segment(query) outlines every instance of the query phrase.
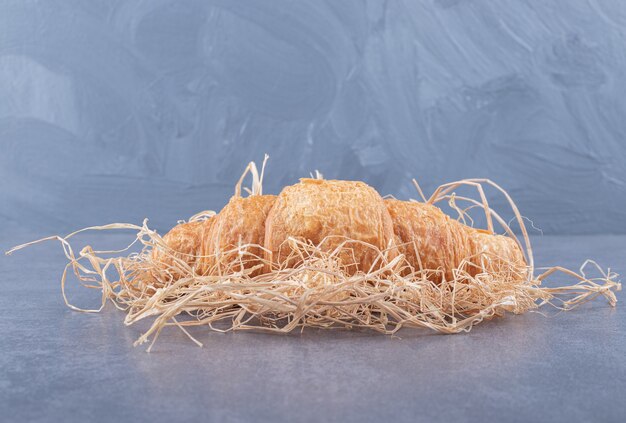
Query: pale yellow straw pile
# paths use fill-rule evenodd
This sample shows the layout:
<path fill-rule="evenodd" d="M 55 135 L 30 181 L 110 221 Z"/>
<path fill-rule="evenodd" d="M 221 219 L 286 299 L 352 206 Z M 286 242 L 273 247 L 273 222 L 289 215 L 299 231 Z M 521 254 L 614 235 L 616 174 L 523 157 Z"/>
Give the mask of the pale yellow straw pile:
<path fill-rule="evenodd" d="M 443 333 L 467 332 L 477 323 L 508 312 L 519 314 L 548 304 L 566 311 L 602 294 L 613 307 L 617 301 L 614 292 L 622 288 L 613 272 L 605 272 L 593 261 L 586 261 L 578 272 L 555 266 L 536 276 L 530 241 L 521 215 L 506 192 L 490 181 L 474 179 L 455 182 L 439 187 L 429 199 L 425 198 L 419 185 L 415 185 L 424 203 L 436 204 L 444 200 L 459 213 L 459 220 L 468 223 L 468 209 L 479 207 L 485 212 L 488 231 L 494 232 L 494 220 L 508 236 L 517 239 L 508 224 L 489 207 L 483 187 L 495 188 L 506 198 L 515 215 L 528 266 L 521 273 L 518 265 L 510 265 L 497 257 L 475 260 L 469 257 L 448 278 L 438 269 L 416 269 L 409 265 L 405 257 L 363 242 L 345 238 L 327 237 L 317 244 L 294 238 L 287 239 L 290 253 L 298 260 L 283 260 L 282 263 L 298 263 L 292 267 L 271 265 L 263 254 L 251 256 L 250 251 L 265 251 L 263 246 L 240 245 L 231 251 L 218 252 L 237 258 L 214 275 L 204 276 L 168 247 L 161 236 L 149 228 L 145 220 L 142 226 L 118 223 L 82 229 L 64 237 L 54 236 L 15 247 L 8 254 L 37 242 L 48 240 L 59 240 L 69 261 L 60 280 L 64 299 L 71 309 L 84 312 L 100 312 L 108 299 L 117 307 L 126 311 L 125 324 L 130 325 L 143 319 L 152 319 L 151 327 L 136 341 L 136 345 L 151 340 L 150 348 L 165 326 L 177 326 L 198 344 L 184 327 L 205 325 L 217 331 L 252 330 L 284 333 L 307 328 L 365 328 L 392 335 L 404 327 L 426 328 Z M 121 251 L 94 251 L 89 245 L 76 254 L 69 240 L 80 232 L 118 229 L 137 230 L 136 241 Z M 68 272 L 73 272 L 84 286 L 101 290 L 103 304 L 96 310 L 82 309 L 71 304 L 65 293 Z M 345 253 L 357 249 L 370 249 L 375 262 L 370 271 L 346 271 Z M 556 271 L 574 278 L 575 284 L 556 288 L 541 287 L 541 283 Z M 253 185 L 250 194 L 261 192 L 262 178 L 253 163 L 245 170 L 253 173 Z M 453 194 L 463 185 L 477 188 L 478 199 Z M 204 212 L 189 219 L 195 222 L 210 218 L 216 213 Z M 127 254 L 131 247 L 138 242 L 144 245 L 140 253 Z M 589 267 L 600 276 L 593 278 L 586 275 Z M 242 177 L 235 192 L 241 192 Z M 254 267 L 244 265 L 249 262 L 256 263 Z M 152 254 L 155 247 L 161 254 Z"/>

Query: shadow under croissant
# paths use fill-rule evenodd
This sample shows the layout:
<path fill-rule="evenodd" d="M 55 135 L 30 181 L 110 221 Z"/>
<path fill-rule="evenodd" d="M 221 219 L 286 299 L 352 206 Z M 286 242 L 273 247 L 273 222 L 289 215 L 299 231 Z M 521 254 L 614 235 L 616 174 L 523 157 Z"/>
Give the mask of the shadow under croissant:
<path fill-rule="evenodd" d="M 188 326 L 205 325 L 216 331 L 252 330 L 283 333 L 306 328 L 365 328 L 387 334 L 394 334 L 403 327 L 427 328 L 444 334 L 468 331 L 477 323 L 508 312 L 518 314 L 546 305 L 568 310 L 603 294 L 613 307 L 616 303 L 615 291 L 622 289 L 615 273 L 605 273 L 594 261 L 586 261 L 578 272 L 556 266 L 535 277 L 532 250 L 522 217 L 507 193 L 489 180 L 461 180 L 442 186 L 427 200 L 416 182 L 416 188 L 427 205 L 447 200 L 463 221 L 468 214 L 458 204 L 463 201 L 485 211 L 488 232 L 493 233 L 494 220 L 501 225 L 507 235 L 522 245 L 506 222 L 489 207 L 482 185 L 494 187 L 505 196 L 514 212 L 522 234 L 526 266 L 521 267 L 492 251 L 483 252 L 478 256 L 467 257 L 451 272 L 412 266 L 405 254 L 398 254 L 398 245 L 388 249 L 346 237 L 327 236 L 318 243 L 291 237 L 282 243 L 288 256 L 279 264 L 268 261 L 265 247 L 261 245 L 241 244 L 234 248 L 216 253 L 233 259 L 225 262 L 209 255 L 181 256 L 180 251 L 175 251 L 144 221 L 142 226 L 118 223 L 86 228 L 63 237 L 54 236 L 15 247 L 8 254 L 32 244 L 48 240 L 60 240 L 68 261 L 61 279 L 63 298 L 71 309 L 84 312 L 100 312 L 109 299 L 118 309 L 126 310 L 125 324 L 130 325 L 146 318 L 154 318 L 150 328 L 136 340 L 135 346 L 151 340 L 149 351 L 164 327 L 176 326 L 198 345 L 203 345 L 184 329 Z M 124 249 L 115 251 L 95 251 L 88 245 L 76 255 L 69 240 L 83 231 L 128 229 L 138 231 L 135 240 Z M 70 304 L 65 292 L 68 271 L 72 271 L 84 286 L 101 290 L 102 301 L 99 309 L 83 309 Z M 541 287 L 541 282 L 557 271 L 577 279 L 575 284 L 554 288 Z M 346 259 L 356 249 L 373 257 L 370 268 L 354 272 L 355 264 Z M 476 187 L 480 200 L 455 195 L 452 190 L 464 185 Z M 261 192 L 261 178 L 252 162 L 245 171 L 253 172 L 252 194 Z M 199 261 L 208 262 L 220 267 L 205 269 L 201 272 L 192 264 Z M 212 218 L 213 212 L 205 212 L 190 218 L 193 223 Z M 143 246 L 140 253 L 126 254 L 137 242 Z M 596 269 L 600 277 L 587 277 L 588 268 Z M 120 276 L 117 280 L 109 280 L 112 273 Z M 235 191 L 240 193 L 243 175 Z"/>

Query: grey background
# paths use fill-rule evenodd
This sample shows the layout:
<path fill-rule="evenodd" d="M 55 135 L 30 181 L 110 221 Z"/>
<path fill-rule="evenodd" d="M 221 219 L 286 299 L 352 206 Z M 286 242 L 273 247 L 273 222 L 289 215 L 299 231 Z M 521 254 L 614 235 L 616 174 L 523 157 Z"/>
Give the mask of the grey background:
<path fill-rule="evenodd" d="M 557 1 L 206 1 L 0 0 L 0 250 L 46 235 L 114 221 L 140 222 L 145 216 L 161 231 L 199 210 L 222 208 L 246 162 L 271 154 L 265 192 L 275 192 L 317 168 L 330 178 L 364 179 L 385 194 L 415 198 L 409 179 L 416 177 L 428 192 L 443 182 L 466 177 L 490 177 L 509 190 L 525 214 L 548 235 L 533 238 L 538 266 L 562 265 L 575 270 L 588 257 L 621 274 L 626 270 L 626 229 L 626 3 L 619 0 Z M 253 333 L 219 334 L 202 327 L 191 331 L 206 347 L 198 348 L 176 329 L 164 330 L 152 354 L 131 345 L 149 323 L 123 327 L 123 313 L 109 306 L 100 314 L 86 315 L 69 310 L 62 302 L 58 282 L 65 260 L 60 247 L 48 244 L 0 257 L 0 421 L 399 421 L 503 421 L 624 422 L 626 414 L 626 315 L 620 291 L 616 310 L 600 299 L 570 313 L 528 314 L 484 322 L 469 333 L 449 336 L 423 331 L 403 331 L 397 339 L 360 331 L 306 331 L 282 337 Z M 133 238 L 130 233 L 88 233 L 76 240 L 76 252 L 86 243 L 103 250 L 123 247 Z M 79 306 L 96 307 L 100 293 L 78 287 L 70 281 L 70 299 Z M 573 283 L 557 275 L 546 284 Z M 500 212 L 504 205 L 496 196 L 491 201 Z"/>
<path fill-rule="evenodd" d="M 221 209 L 246 163 L 271 154 L 265 191 L 273 192 L 318 168 L 328 178 L 363 179 L 383 193 L 405 198 L 416 196 L 409 180 L 416 176 L 427 192 L 443 182 L 468 177 L 490 177 L 509 190 L 525 214 L 547 233 L 624 233 L 626 212 L 626 3 L 619 0 L 535 1 L 207 1 L 1 0 L 0 5 L 0 233 L 10 226 L 29 227 L 44 235 L 112 221 L 140 222 L 146 216 L 161 231 L 202 209 Z"/>

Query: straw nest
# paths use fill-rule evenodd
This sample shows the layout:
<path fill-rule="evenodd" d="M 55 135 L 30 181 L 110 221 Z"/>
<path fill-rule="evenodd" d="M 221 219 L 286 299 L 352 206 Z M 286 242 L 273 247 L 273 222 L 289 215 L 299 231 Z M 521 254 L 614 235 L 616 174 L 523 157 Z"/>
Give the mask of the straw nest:
<path fill-rule="evenodd" d="M 277 196 L 262 195 L 263 163 L 260 174 L 251 162 L 235 187 L 235 195 L 220 213 L 205 211 L 176 226 L 163 237 L 146 225 L 116 224 L 87 228 L 62 237 L 54 236 L 15 247 L 7 254 L 37 242 L 55 239 L 62 243 L 68 262 L 61 279 L 64 300 L 71 309 L 87 312 L 99 312 L 108 300 L 127 312 L 125 323 L 129 325 L 149 317 L 152 325 L 135 343 L 140 344 L 152 338 L 152 345 L 163 328 L 175 325 L 200 345 L 185 327 L 203 325 L 219 331 L 254 330 L 284 333 L 306 328 L 365 328 L 392 335 L 404 327 L 428 328 L 445 334 L 466 331 L 481 321 L 510 312 L 520 314 L 547 304 L 565 310 L 603 294 L 612 306 L 616 303 L 615 291 L 621 288 L 614 273 L 604 271 L 592 261 L 585 262 L 578 273 L 556 266 L 536 276 L 531 245 L 522 216 L 506 192 L 489 180 L 464 180 L 440 186 L 427 200 L 414 180 L 422 201 L 383 200 L 375 190 L 362 182 L 307 179 L 286 188 Z M 87 245 L 76 255 L 69 240 L 83 231 L 125 229 L 138 231 L 134 242 L 121 251 L 95 251 Z M 70 269 L 84 286 L 102 290 L 102 307 L 93 310 L 72 306 L 64 291 Z M 490 188 L 502 195 L 511 207 L 521 237 L 517 238 L 508 224 L 488 204 L 485 189 Z M 542 280 L 558 271 L 576 279 L 573 285 L 551 288 L 541 287 Z M 483 211 L 487 228 L 478 230 L 466 224 L 471 208 Z M 445 201 L 460 215 L 453 220 L 435 205 Z M 476 188 L 477 198 L 457 195 L 454 191 L 465 187 Z M 242 183 L 247 173 L 252 174 L 252 187 L 242 196 Z M 128 253 L 135 243 L 143 245 L 139 253 Z M 586 275 L 591 267 L 599 274 L 596 278 Z M 498 226 L 504 235 L 494 234 Z"/>

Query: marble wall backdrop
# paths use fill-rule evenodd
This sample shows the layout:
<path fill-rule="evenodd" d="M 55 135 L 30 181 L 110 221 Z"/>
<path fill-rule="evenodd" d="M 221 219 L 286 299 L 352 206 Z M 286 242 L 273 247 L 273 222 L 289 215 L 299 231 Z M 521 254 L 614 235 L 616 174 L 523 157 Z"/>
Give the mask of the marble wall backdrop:
<path fill-rule="evenodd" d="M 467 177 L 491 178 L 509 190 L 523 213 L 547 233 L 625 233 L 626 225 L 626 3 L 620 0 L 532 1 L 427 0 L 421 1 L 207 1 L 1 0 L 0 5 L 0 226 L 28 226 L 44 234 L 115 221 L 140 222 L 146 216 L 161 231 L 198 210 L 222 208 L 246 162 L 271 154 L 265 187 L 271 193 L 318 168 L 328 178 L 363 179 L 383 193 L 403 198 L 417 197 L 410 181 L 415 176 L 427 192 L 444 182 Z M 491 197 L 497 208 L 505 206 L 502 199 Z"/>

